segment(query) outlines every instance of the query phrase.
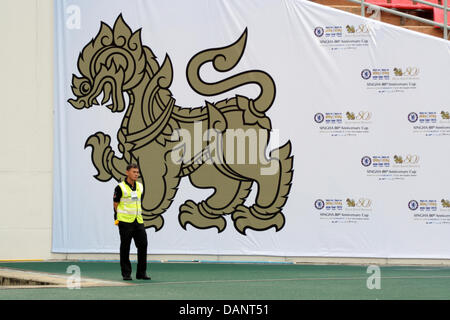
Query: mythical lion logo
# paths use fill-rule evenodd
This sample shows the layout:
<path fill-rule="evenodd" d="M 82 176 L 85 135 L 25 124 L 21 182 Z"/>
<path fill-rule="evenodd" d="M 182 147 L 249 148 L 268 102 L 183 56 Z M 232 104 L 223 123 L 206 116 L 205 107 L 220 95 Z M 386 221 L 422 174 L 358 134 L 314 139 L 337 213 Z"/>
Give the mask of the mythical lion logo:
<path fill-rule="evenodd" d="M 450 201 L 445 199 L 441 199 L 441 203 L 444 209 L 445 208 L 450 208 Z"/>
<path fill-rule="evenodd" d="M 348 207 L 355 207 L 356 205 L 355 201 L 352 199 L 347 198 L 346 200 Z"/>
<path fill-rule="evenodd" d="M 402 157 L 403 156 L 400 156 L 394 155 L 394 159 L 395 163 L 402 164 L 404 161 Z"/>
<path fill-rule="evenodd" d="M 120 182 L 125 176 L 126 166 L 133 161 L 140 166 L 141 180 L 145 187 L 142 202 L 144 220 L 146 228 L 154 227 L 157 232 L 165 225 L 162 214 L 172 205 L 181 177 L 188 177 L 195 188 L 214 188 L 214 193 L 205 200 L 198 203 L 188 199 L 179 209 L 179 223 L 184 229 L 188 223 L 199 229 L 216 227 L 221 233 L 227 225 L 223 215 L 231 215 L 236 229 L 244 236 L 246 228 L 260 231 L 275 227 L 278 232 L 285 224 L 285 218 L 282 212 L 290 190 L 293 172 L 293 159 L 290 141 L 278 149 L 272 150 L 267 159 L 266 152 L 272 123 L 265 113 L 273 104 L 275 97 L 275 85 L 271 77 L 263 71 L 247 71 L 214 83 L 204 82 L 200 77 L 200 67 L 211 61 L 216 71 L 225 72 L 234 68 L 242 56 L 246 45 L 247 29 L 235 43 L 225 47 L 205 50 L 197 54 L 189 61 L 186 74 L 189 84 L 194 91 L 205 96 L 214 96 L 247 84 L 257 84 L 261 91 L 255 100 L 239 95 L 214 103 L 206 102 L 205 106 L 190 108 L 177 107 L 169 89 L 173 76 L 171 60 L 167 55 L 160 67 L 150 48 L 141 43 L 141 28 L 133 33 L 120 14 L 112 28 L 102 22 L 97 36 L 85 46 L 79 56 L 77 66 L 82 77 L 72 76 L 72 90 L 76 98 L 67 100 L 76 109 L 88 108 L 99 104 L 97 98 L 103 93 L 102 106 L 112 100 L 107 107 L 113 112 L 125 112 L 117 137 L 122 157 L 116 156 L 110 145 L 110 136 L 102 132 L 95 133 L 87 139 L 85 147 L 92 147 L 92 161 L 98 173 L 94 178 L 104 182 L 113 178 Z M 243 205 L 254 182 L 259 186 L 255 203 L 249 207 Z M 252 141 L 247 144 L 235 142 L 243 137 Z M 191 139 L 200 133 L 202 140 Z M 242 154 L 246 161 L 236 161 Z M 128 104 L 124 96 L 125 92 L 128 96 Z M 253 157 L 255 153 L 263 156 Z"/>
<path fill-rule="evenodd" d="M 352 112 L 346 112 L 347 119 L 350 120 L 355 120 L 356 118 L 354 113 Z"/>

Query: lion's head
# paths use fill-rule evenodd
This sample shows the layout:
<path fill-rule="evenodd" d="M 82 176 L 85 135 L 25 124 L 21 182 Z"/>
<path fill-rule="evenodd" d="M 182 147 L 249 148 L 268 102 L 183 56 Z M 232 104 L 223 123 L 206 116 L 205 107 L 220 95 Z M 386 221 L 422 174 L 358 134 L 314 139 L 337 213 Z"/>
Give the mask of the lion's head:
<path fill-rule="evenodd" d="M 73 76 L 72 81 L 72 91 L 77 99 L 69 99 L 68 102 L 77 109 L 88 108 L 94 105 L 98 105 L 97 97 L 103 92 L 103 98 L 101 103 L 104 104 L 112 98 L 112 104 L 106 106 L 114 112 L 122 112 L 125 108 L 123 92 L 131 89 L 137 85 L 141 81 L 144 74 L 146 59 L 141 41 L 140 29 L 133 33 L 129 27 L 124 21 L 120 14 L 112 29 L 102 21 L 100 29 L 96 37 L 91 40 L 83 49 L 79 56 L 77 66 L 82 77 Z"/>

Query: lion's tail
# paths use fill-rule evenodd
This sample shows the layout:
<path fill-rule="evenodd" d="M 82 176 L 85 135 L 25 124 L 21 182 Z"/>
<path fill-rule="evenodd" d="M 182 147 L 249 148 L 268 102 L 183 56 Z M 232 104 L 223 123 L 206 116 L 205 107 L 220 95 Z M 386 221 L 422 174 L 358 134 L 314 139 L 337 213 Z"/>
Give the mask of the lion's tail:
<path fill-rule="evenodd" d="M 210 83 L 204 82 L 200 77 L 200 69 L 204 63 L 212 62 L 214 69 L 220 72 L 225 72 L 229 71 L 235 67 L 241 58 L 245 49 L 247 36 L 247 28 L 239 39 L 234 43 L 225 47 L 205 50 L 198 53 L 189 61 L 186 72 L 188 82 L 195 91 L 201 95 L 210 96 L 221 94 L 241 86 L 249 84 L 256 84 L 260 87 L 261 91 L 259 95 L 254 101 L 255 108 L 258 112 L 263 113 L 267 111 L 273 103 L 275 96 L 275 85 L 273 80 L 270 75 L 262 71 L 258 70 L 243 72 L 218 82 Z"/>

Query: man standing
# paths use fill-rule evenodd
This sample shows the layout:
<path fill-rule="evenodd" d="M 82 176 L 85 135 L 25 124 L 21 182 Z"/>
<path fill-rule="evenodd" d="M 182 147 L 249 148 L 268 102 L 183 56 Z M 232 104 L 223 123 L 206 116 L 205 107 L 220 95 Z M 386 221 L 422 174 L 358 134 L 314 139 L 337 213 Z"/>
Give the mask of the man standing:
<path fill-rule="evenodd" d="M 127 166 L 126 179 L 119 184 L 115 189 L 114 196 L 114 205 L 115 219 L 118 220 L 118 224 L 121 242 L 120 247 L 120 263 L 123 280 L 132 280 L 131 275 L 132 269 L 129 257 L 131 241 L 133 238 L 137 249 L 137 256 L 138 260 L 136 276 L 137 279 L 150 280 L 151 278 L 146 274 L 147 260 L 147 235 L 145 230 L 142 216 L 141 199 L 144 190 L 142 184 L 136 180 L 139 178 L 139 167 L 135 164 L 131 164 Z"/>

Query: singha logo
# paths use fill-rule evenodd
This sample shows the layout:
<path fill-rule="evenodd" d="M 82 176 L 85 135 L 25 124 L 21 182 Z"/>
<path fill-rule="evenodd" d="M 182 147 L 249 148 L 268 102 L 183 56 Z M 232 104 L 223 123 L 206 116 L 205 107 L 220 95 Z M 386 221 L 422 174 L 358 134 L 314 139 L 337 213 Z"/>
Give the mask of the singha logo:
<path fill-rule="evenodd" d="M 176 194 L 181 178 L 188 177 L 194 187 L 214 189 L 213 194 L 206 199 L 197 203 L 189 199 L 179 207 L 178 221 L 185 230 L 188 223 L 199 229 L 217 228 L 220 233 L 226 228 L 225 215 L 231 215 L 236 230 L 244 235 L 247 228 L 260 231 L 275 227 L 278 232 L 285 226 L 285 217 L 281 211 L 287 200 L 293 176 L 293 159 L 290 141 L 266 155 L 266 151 L 271 129 L 271 121 L 265 114 L 275 100 L 275 85 L 273 79 L 265 72 L 258 70 L 244 72 L 218 82 L 208 83 L 200 78 L 200 68 L 210 61 L 216 71 L 227 72 L 235 67 L 244 53 L 247 37 L 247 29 L 236 42 L 228 46 L 204 50 L 193 56 L 187 66 L 186 74 L 189 85 L 195 92 L 204 96 L 215 96 L 247 84 L 258 84 L 261 93 L 254 99 L 239 95 L 213 103 L 207 101 L 204 106 L 185 108 L 177 105 L 169 89 L 173 78 L 172 64 L 168 55 L 160 66 L 151 49 L 141 43 L 141 28 L 133 33 L 120 14 L 112 28 L 103 22 L 96 37 L 82 49 L 77 64 L 81 77 L 73 75 L 72 88 L 75 98 L 67 101 L 76 109 L 89 108 L 100 103 L 96 99 L 103 93 L 102 103 L 113 112 L 125 112 L 117 135 L 121 156 L 116 156 L 110 145 L 110 136 L 100 131 L 88 137 L 84 148 L 91 147 L 92 162 L 99 173 L 94 177 L 103 183 L 113 178 L 118 182 L 124 179 L 127 164 L 138 163 L 145 188 L 142 200 L 143 215 L 146 228 L 154 227 L 157 232 L 164 226 L 163 213 L 170 207 Z M 259 185 L 255 203 L 249 207 L 243 205 L 254 183 Z M 125 104 L 124 93 L 129 96 L 129 104 Z"/>
<path fill-rule="evenodd" d="M 445 199 L 441 199 L 441 203 L 444 209 L 445 208 L 450 208 L 450 201 Z"/>
<path fill-rule="evenodd" d="M 356 118 L 354 113 L 352 112 L 346 112 L 346 116 L 348 120 L 355 120 Z"/>
<path fill-rule="evenodd" d="M 356 205 L 355 201 L 352 199 L 347 198 L 346 201 L 348 207 L 355 207 Z"/>
<path fill-rule="evenodd" d="M 400 156 L 394 155 L 394 159 L 395 163 L 402 164 L 404 162 L 402 156 Z"/>
<path fill-rule="evenodd" d="M 402 76 L 403 74 L 403 72 L 401 68 L 395 68 L 393 69 L 395 76 Z"/>
<path fill-rule="evenodd" d="M 450 119 L 450 113 L 445 111 L 441 111 L 441 115 L 442 119 L 446 120 Z"/>

